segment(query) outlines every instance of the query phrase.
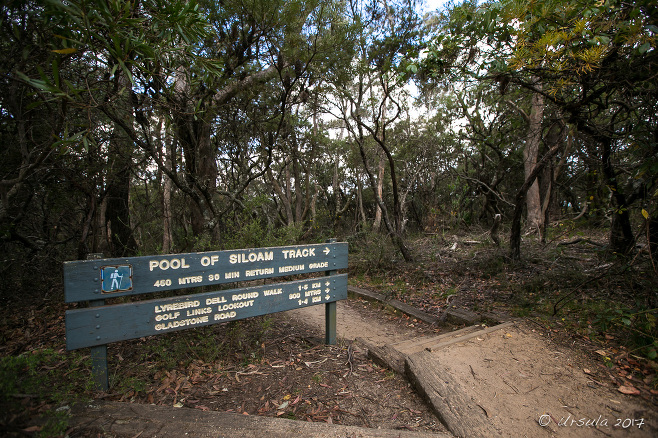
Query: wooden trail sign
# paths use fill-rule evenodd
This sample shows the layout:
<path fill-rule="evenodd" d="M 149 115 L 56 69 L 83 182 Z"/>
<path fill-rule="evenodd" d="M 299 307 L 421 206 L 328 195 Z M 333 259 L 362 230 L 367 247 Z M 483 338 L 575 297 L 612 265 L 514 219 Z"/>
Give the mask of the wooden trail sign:
<path fill-rule="evenodd" d="M 68 350 L 91 347 L 93 373 L 98 386 L 105 391 L 108 387 L 106 349 L 108 343 L 284 311 L 306 306 L 326 304 L 326 342 L 334 345 L 336 341 L 336 301 L 347 298 L 347 274 L 337 274 L 337 270 L 347 268 L 347 243 L 329 242 L 324 244 L 306 245 L 123 258 L 84 260 L 64 263 L 64 286 L 66 302 L 89 301 L 90 307 L 66 311 L 66 342 Z M 235 282 L 304 274 L 324 271 L 327 276 L 277 283 L 110 305 L 105 305 L 105 298 L 145 294 L 165 290 L 196 288 Z"/>
<path fill-rule="evenodd" d="M 181 254 L 64 262 L 64 274 L 65 302 L 75 302 L 149 293 L 160 291 L 214 285 L 307 273 L 335 270 L 347 268 L 347 243 L 330 242 L 321 244 Z"/>

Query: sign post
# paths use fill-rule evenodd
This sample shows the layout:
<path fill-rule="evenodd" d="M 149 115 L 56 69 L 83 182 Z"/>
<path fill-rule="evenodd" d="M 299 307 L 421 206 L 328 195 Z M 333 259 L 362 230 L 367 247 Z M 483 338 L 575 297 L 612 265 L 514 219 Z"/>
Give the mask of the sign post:
<path fill-rule="evenodd" d="M 90 353 L 92 364 L 92 374 L 97 388 L 103 391 L 107 391 L 109 388 L 109 380 L 107 362 L 107 345 L 92 346 Z M 89 308 L 97 307 L 105 305 L 105 300 L 101 299 L 89 300 Z M 87 260 L 97 260 L 102 259 L 103 255 L 98 253 L 92 253 L 87 255 Z"/>
<path fill-rule="evenodd" d="M 124 258 L 120 259 L 97 259 L 64 263 L 64 286 L 66 302 L 89 301 L 89 307 L 67 310 L 66 315 L 66 341 L 68 350 L 92 347 L 92 369 L 98 389 L 108 390 L 107 343 L 120 341 L 284 311 L 307 306 L 325 304 L 326 344 L 336 344 L 336 301 L 347 298 L 347 274 L 338 274 L 338 270 L 347 268 L 347 244 L 333 240 L 323 244 Z M 197 289 L 194 294 L 107 305 L 104 299 L 112 297 L 127 297 L 154 292 L 189 288 Z M 254 285 L 225 290 L 212 290 L 215 285 L 325 272 L 325 276 L 299 279 L 285 282 Z"/>
<path fill-rule="evenodd" d="M 325 343 L 328 345 L 336 345 L 337 321 L 337 305 L 335 301 L 325 303 Z M 327 271 L 326 275 L 329 276 L 337 275 L 337 270 L 331 270 Z M 335 243 L 337 239 L 330 239 L 327 243 Z"/>

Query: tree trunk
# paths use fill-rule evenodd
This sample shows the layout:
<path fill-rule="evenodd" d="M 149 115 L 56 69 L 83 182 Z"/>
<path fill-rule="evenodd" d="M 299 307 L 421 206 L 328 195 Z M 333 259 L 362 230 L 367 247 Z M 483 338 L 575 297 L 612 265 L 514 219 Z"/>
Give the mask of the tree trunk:
<path fill-rule="evenodd" d="M 302 184 L 303 177 L 301 171 L 303 167 L 300 161 L 300 155 L 297 143 L 297 138 L 295 133 L 292 133 L 291 137 L 292 153 L 292 166 L 294 181 L 294 200 L 295 206 L 294 223 L 301 223 L 304 219 L 306 209 L 305 204 L 306 198 Z M 305 186 L 308 190 L 308 185 Z"/>
<path fill-rule="evenodd" d="M 108 148 L 108 171 L 106 177 L 107 190 L 106 194 L 107 206 L 105 221 L 105 225 L 109 233 L 110 252 L 113 257 L 120 257 L 133 256 L 137 250 L 137 244 L 133 235 L 130 218 L 130 208 L 129 201 L 130 195 L 133 143 L 126 132 L 118 123 L 114 123 L 113 131 Z M 135 122 L 130 99 L 131 85 L 127 77 L 123 75 L 118 78 L 119 86 L 123 88 L 123 92 L 118 97 L 120 101 L 118 108 L 122 119 L 130 124 Z"/>
<path fill-rule="evenodd" d="M 360 222 L 363 224 L 364 230 L 367 224 L 367 218 L 364 207 L 363 200 L 363 190 L 361 181 L 358 172 L 356 176 L 357 182 L 357 195 L 358 211 L 360 218 Z"/>
<path fill-rule="evenodd" d="M 612 163 L 612 140 L 608 137 L 603 138 L 599 138 L 602 148 L 602 162 L 603 172 L 607 185 L 612 192 L 613 204 L 614 210 L 612 214 L 611 230 L 609 240 L 609 251 L 625 254 L 634 246 L 635 240 L 633 234 L 630 220 L 629 209 L 625 196 L 620 190 Z"/>
<path fill-rule="evenodd" d="M 544 101 L 543 97 L 540 93 L 535 92 L 532 97 L 530 113 L 528 117 L 529 128 L 525 147 L 523 152 L 525 176 L 526 180 L 533 171 L 537 164 L 542 137 L 542 124 L 544 108 Z M 536 178 L 527 191 L 526 199 L 527 221 L 528 226 L 541 232 L 544 220 L 543 217 L 539 184 Z M 541 90 L 541 83 L 536 86 Z"/>
<path fill-rule="evenodd" d="M 163 233 L 162 250 L 163 254 L 167 254 L 171 252 L 173 246 L 172 215 L 172 211 L 171 200 L 172 196 L 173 182 L 169 176 L 164 174 L 162 205 L 163 203 Z M 173 171 L 173 161 L 174 149 L 171 137 L 166 136 L 164 142 L 164 149 L 165 157 L 164 161 L 165 165 L 168 169 Z"/>
<path fill-rule="evenodd" d="M 338 222 L 341 208 L 340 201 L 341 203 L 340 194 L 339 179 L 338 175 L 339 163 L 339 158 L 337 154 L 334 158 L 333 172 L 332 183 L 332 187 L 334 199 L 334 208 L 333 217 L 334 227 Z"/>
<path fill-rule="evenodd" d="M 292 210 L 291 201 L 288 194 L 287 195 L 288 190 L 284 193 L 283 189 L 276 178 L 274 176 L 271 169 L 267 169 L 267 174 L 273 189 L 280 201 L 283 205 L 285 216 L 286 221 L 283 223 L 286 225 L 292 225 L 294 222 L 294 218 Z M 289 173 L 287 171 L 286 175 Z"/>
<path fill-rule="evenodd" d="M 385 162 L 384 157 L 380 156 L 378 164 L 378 175 L 376 189 L 376 199 L 383 199 L 383 186 L 385 167 Z M 381 227 L 382 215 L 382 209 L 377 202 L 376 209 L 375 218 L 373 224 L 373 231 L 379 231 Z"/>
<path fill-rule="evenodd" d="M 180 67 L 177 72 L 174 88 L 176 92 L 177 105 L 185 110 L 174 114 L 174 127 L 175 143 L 181 148 L 185 159 L 185 172 L 187 185 L 192 189 L 194 195 L 190 207 L 192 232 L 196 238 L 204 236 L 211 226 L 214 231 L 218 229 L 217 225 L 210 222 L 215 220 L 212 197 L 217 186 L 218 167 L 216 161 L 216 156 L 211 139 L 211 126 L 210 121 L 212 117 L 208 102 L 203 102 L 195 107 L 190 103 L 187 96 L 191 93 L 187 76 L 189 72 Z M 210 236 L 216 238 L 220 236 Z"/>
<path fill-rule="evenodd" d="M 387 209 L 382 197 L 378 196 L 376 189 L 377 184 L 373 175 L 368 165 L 364 147 L 362 141 L 357 141 L 359 147 L 360 153 L 370 184 L 371 189 L 374 191 L 377 205 L 381 210 L 381 217 L 388 233 L 393 243 L 398 247 L 404 258 L 407 262 L 413 261 L 413 257 L 410 251 L 407 247 L 401 235 L 393 224 L 391 224 Z"/>
<path fill-rule="evenodd" d="M 107 207 L 105 223 L 110 235 L 111 255 L 117 257 L 133 256 L 137 249 L 137 244 L 134 238 L 130 221 L 130 208 L 129 204 L 132 158 L 130 142 L 126 138 L 121 128 L 115 128 L 113 137 L 109 146 L 109 163 L 107 199 Z"/>
<path fill-rule="evenodd" d="M 292 190 L 290 168 L 286 163 L 285 170 L 285 190 L 286 188 L 285 196 L 285 200 L 286 214 L 288 219 L 287 224 L 289 226 L 294 224 L 295 220 L 292 208 L 293 199 L 292 198 Z"/>
<path fill-rule="evenodd" d="M 561 158 L 558 164 L 554 165 L 552 160 L 545 166 L 542 179 L 541 190 L 543 201 L 541 209 L 541 215 L 543 219 L 543 226 L 541 230 L 541 242 L 545 244 L 549 225 L 554 218 L 559 217 L 559 206 L 555 190 L 554 189 L 558 177 L 566 164 L 566 161 L 571 151 L 572 141 L 571 137 L 567 131 L 567 126 L 563 121 L 559 121 L 551 126 L 548 133 L 546 142 L 551 146 L 566 141 L 565 147 Z"/>
<path fill-rule="evenodd" d="M 202 203 L 192 210 L 194 215 L 192 225 L 196 235 L 203 235 L 208 229 L 210 220 L 214 219 L 209 208 L 212 202 L 211 198 L 217 186 L 217 181 L 218 171 L 216 162 L 216 158 L 211 141 L 211 137 L 210 123 L 206 122 L 205 117 L 198 117 L 196 121 L 188 123 L 192 132 L 188 133 L 191 141 L 187 146 L 192 149 L 194 156 L 194 166 L 191 170 L 195 180 L 197 188 L 201 193 Z"/>
<path fill-rule="evenodd" d="M 535 181 L 538 174 L 549 161 L 557 152 L 559 148 L 559 143 L 556 143 L 542 158 L 536 165 L 532 172 L 529 174 L 524 183 L 517 193 L 515 207 L 513 215 L 510 236 L 510 258 L 513 260 L 520 260 L 521 226 L 521 222 L 524 200 L 529 188 Z"/>

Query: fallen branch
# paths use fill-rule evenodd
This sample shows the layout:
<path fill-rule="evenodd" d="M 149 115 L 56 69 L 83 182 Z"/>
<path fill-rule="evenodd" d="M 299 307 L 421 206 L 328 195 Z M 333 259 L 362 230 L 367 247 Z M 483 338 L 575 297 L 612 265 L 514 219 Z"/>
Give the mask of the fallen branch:
<path fill-rule="evenodd" d="M 595 242 L 589 239 L 583 238 L 576 238 L 575 240 L 568 242 L 561 242 L 556 245 L 559 246 L 564 246 L 576 244 L 581 242 L 588 243 L 594 246 L 601 247 L 607 246 L 604 244 L 600 244 L 602 243 Z"/>

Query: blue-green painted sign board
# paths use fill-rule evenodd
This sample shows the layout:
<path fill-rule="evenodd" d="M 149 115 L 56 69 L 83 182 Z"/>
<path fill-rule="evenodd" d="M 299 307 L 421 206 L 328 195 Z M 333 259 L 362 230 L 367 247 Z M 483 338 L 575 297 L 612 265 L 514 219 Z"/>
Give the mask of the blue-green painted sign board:
<path fill-rule="evenodd" d="M 336 341 L 336 301 L 347 298 L 347 274 L 337 274 L 337 270 L 348 268 L 348 244 L 332 241 L 322 244 L 164 255 L 64 262 L 64 289 L 66 302 L 88 301 L 91 307 L 66 311 L 66 334 L 67 350 L 91 347 L 94 362 L 93 375 L 100 390 L 108 390 L 106 344 L 114 342 L 289 310 L 312 305 L 325 304 L 326 318 L 326 342 L 333 345 Z M 204 291 L 215 285 L 290 276 L 324 271 L 326 276 L 281 283 L 243 287 L 237 289 L 207 292 L 120 304 L 105 305 L 107 298 L 137 295 L 169 290 L 203 287 Z"/>
<path fill-rule="evenodd" d="M 264 248 L 165 255 L 64 262 L 64 274 L 65 302 L 76 302 L 194 287 L 206 286 L 316 272 L 322 272 L 347 268 L 348 244 L 344 243 L 333 243 Z"/>
<path fill-rule="evenodd" d="M 324 304 L 347 298 L 347 274 L 340 274 L 290 282 L 227 290 L 121 304 L 70 310 L 66 312 L 67 349 L 71 350 L 125 340 L 166 333 L 187 328 L 198 327 L 320 304 Z"/>

